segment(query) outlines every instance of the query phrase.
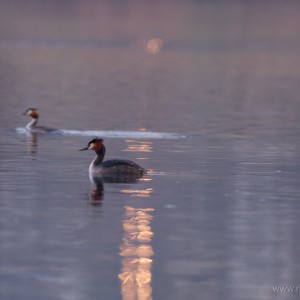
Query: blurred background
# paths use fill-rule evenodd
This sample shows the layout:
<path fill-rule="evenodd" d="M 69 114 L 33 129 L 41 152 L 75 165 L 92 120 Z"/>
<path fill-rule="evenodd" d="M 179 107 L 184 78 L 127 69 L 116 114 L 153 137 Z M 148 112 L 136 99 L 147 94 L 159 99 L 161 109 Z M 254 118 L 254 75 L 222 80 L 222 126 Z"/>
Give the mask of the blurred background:
<path fill-rule="evenodd" d="M 300 110 L 300 29 L 300 1 L 245 1 L 239 0 L 219 1 L 177 0 L 79 1 L 0 0 L 0 257 L 0 299 L 127 299 L 299 299 L 300 242 L 299 237 Z M 87 170 L 94 154 L 78 152 L 92 138 L 86 131 L 102 131 L 108 157 L 130 159 L 151 170 L 150 174 L 135 182 L 90 182 Z M 24 128 L 30 119 L 20 114 L 29 107 L 38 107 L 40 114 L 39 123 L 60 129 L 77 130 L 78 135 L 31 135 L 15 129 Z M 149 131 L 180 134 L 186 137 L 169 139 L 167 134 L 153 140 L 141 134 Z M 119 133 L 128 132 L 128 137 L 112 137 L 104 133 L 112 130 Z M 131 131 L 141 132 L 140 139 L 130 136 Z"/>

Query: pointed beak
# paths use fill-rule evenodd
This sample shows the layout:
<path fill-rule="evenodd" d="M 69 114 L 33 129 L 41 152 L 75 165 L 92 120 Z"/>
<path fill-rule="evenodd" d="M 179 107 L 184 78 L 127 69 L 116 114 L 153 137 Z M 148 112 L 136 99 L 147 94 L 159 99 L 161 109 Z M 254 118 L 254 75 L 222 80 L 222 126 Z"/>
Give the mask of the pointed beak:
<path fill-rule="evenodd" d="M 22 115 L 26 115 L 28 113 L 26 111 L 21 114 Z"/>
<path fill-rule="evenodd" d="M 82 151 L 87 150 L 89 149 L 89 145 L 85 147 L 78 150 L 78 151 Z"/>

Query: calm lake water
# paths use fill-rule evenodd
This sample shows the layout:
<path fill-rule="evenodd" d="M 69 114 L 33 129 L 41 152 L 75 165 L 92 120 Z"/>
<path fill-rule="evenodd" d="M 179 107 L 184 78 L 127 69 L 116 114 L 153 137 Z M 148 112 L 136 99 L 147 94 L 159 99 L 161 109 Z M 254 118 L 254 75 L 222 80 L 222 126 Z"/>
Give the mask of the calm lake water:
<path fill-rule="evenodd" d="M 0 6 L 0 236 L 0 299 L 54 300 L 115 299 L 131 300 L 172 299 L 299 299 L 300 295 L 300 138 L 300 1 L 130 1 L 1 1 Z M 90 182 L 87 170 L 94 153 L 76 151 L 92 140 L 91 130 L 102 131 L 108 158 L 130 159 L 151 170 L 150 174 L 136 182 Z M 14 129 L 25 126 L 29 119 L 20 114 L 29 107 L 39 107 L 41 124 L 67 130 L 77 130 L 77 134 L 30 136 Z M 183 135 L 177 138 L 148 138 L 143 132 L 173 133 Z M 294 291 L 276 291 L 276 287 L 293 287 Z M 115 131 L 123 136 L 113 137 L 107 131 Z M 142 134 L 136 138 L 130 133 L 138 131 Z"/>

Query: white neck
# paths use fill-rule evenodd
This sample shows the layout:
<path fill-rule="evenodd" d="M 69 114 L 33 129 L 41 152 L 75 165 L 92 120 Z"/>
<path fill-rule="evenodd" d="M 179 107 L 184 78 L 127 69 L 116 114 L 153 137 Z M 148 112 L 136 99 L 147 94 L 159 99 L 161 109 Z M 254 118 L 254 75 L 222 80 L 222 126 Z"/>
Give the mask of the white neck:
<path fill-rule="evenodd" d="M 34 127 L 35 127 L 38 121 L 37 117 L 36 119 L 32 118 L 32 120 L 26 125 L 26 129 L 30 130 Z"/>
<path fill-rule="evenodd" d="M 92 174 L 93 173 L 94 165 L 95 162 L 97 158 L 97 155 L 92 161 L 89 167 L 89 173 Z"/>

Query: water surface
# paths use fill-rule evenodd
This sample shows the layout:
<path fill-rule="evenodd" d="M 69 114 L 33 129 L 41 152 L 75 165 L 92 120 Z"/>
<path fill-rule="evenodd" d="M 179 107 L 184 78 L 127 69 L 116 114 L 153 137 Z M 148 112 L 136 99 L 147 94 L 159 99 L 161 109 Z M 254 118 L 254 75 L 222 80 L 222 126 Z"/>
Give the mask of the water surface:
<path fill-rule="evenodd" d="M 117 1 L 25 2 L 17 1 L 0 1 L 0 160 L 0 261 L 0 299 L 9 299 L 286 299 L 297 299 L 300 292 L 274 292 L 276 286 L 299 287 L 300 246 L 299 231 L 300 113 L 300 71 L 299 4 L 295 1 L 276 2 L 272 1 L 215 1 L 211 3 L 199 1 Z M 92 137 L 81 132 L 103 132 L 108 158 L 123 158 L 133 160 L 152 172 L 137 182 L 90 182 L 87 169 L 94 155 L 90 152 L 78 152 Z M 20 115 L 27 107 L 39 107 L 41 124 L 81 134 L 33 136 L 14 131 L 25 126 L 29 119 Z M 123 136 L 124 132 L 177 133 L 181 138 L 158 138 L 146 136 Z M 122 132 L 120 136 L 110 136 L 109 132 Z"/>

